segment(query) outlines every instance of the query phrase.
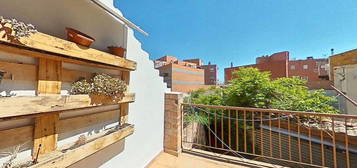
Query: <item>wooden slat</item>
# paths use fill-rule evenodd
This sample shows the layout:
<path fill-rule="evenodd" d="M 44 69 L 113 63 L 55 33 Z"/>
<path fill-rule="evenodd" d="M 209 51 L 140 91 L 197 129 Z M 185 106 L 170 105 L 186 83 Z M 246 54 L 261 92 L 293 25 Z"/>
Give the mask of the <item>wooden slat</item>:
<path fill-rule="evenodd" d="M 117 109 L 112 111 L 100 112 L 92 114 L 75 117 L 59 120 L 58 125 L 58 134 L 60 134 L 78 130 L 84 128 L 95 125 L 107 122 L 114 121 L 118 118 Z M 29 142 L 33 141 L 34 126 L 32 126 L 23 126 L 25 127 L 14 128 L 0 131 L 0 150 L 10 147 L 18 145 L 28 145 L 32 146 L 33 145 Z"/>
<path fill-rule="evenodd" d="M 63 57 L 67 57 L 66 62 L 69 59 L 76 60 L 80 60 L 105 64 L 121 68 L 128 70 L 136 70 L 136 62 L 128 60 L 124 58 L 118 57 L 111 54 L 94 49 L 81 46 L 71 42 L 55 37 L 46 34 L 40 33 L 35 33 L 28 37 L 22 37 L 19 41 L 25 46 L 31 49 L 36 49 L 37 53 L 41 52 L 45 52 L 47 54 L 52 55 L 58 57 L 59 55 L 63 55 Z M 4 45 L 4 42 L 10 43 L 9 39 L 4 39 L 0 38 L 1 43 L 0 45 L 5 47 L 5 48 L 0 47 L 1 48 L 8 52 L 17 53 L 20 51 L 16 51 L 16 45 L 13 45 L 12 49 L 7 48 Z M 39 57 L 34 53 L 26 53 L 30 56 Z M 48 59 L 53 59 L 53 57 L 48 57 Z"/>
<path fill-rule="evenodd" d="M 117 110 L 113 110 L 113 111 L 102 112 L 76 117 L 60 120 L 59 123 L 58 130 L 59 134 L 73 131 L 95 125 L 103 123 L 110 121 L 113 121 L 117 119 L 116 117 L 118 117 Z"/>
<path fill-rule="evenodd" d="M 119 117 L 120 124 L 128 123 L 128 119 L 129 107 L 129 103 L 122 103 L 124 104 L 120 104 L 120 119 Z M 127 85 L 129 85 L 130 79 L 130 72 L 124 71 L 123 70 L 121 78 L 122 77 L 121 81 L 122 80 L 125 81 Z M 129 87 L 126 89 L 129 90 Z"/>
<path fill-rule="evenodd" d="M 80 108 L 93 107 L 98 105 L 92 105 L 90 97 L 87 95 L 72 95 L 68 96 L 58 95 L 52 95 L 50 96 L 43 96 L 21 97 L 10 97 L 0 98 L 0 121 L 16 119 L 25 118 L 30 118 L 48 113 L 58 111 L 67 112 L 63 110 L 68 110 Z M 127 103 L 135 101 L 135 94 L 130 94 L 128 93 L 122 100 L 117 103 Z"/>
<path fill-rule="evenodd" d="M 61 92 L 62 70 L 62 62 L 58 61 L 50 60 L 42 58 L 39 59 L 38 76 L 38 85 L 37 94 L 58 94 Z"/>
<path fill-rule="evenodd" d="M 55 168 L 60 168 L 67 167 L 93 154 L 105 148 L 114 143 L 119 141 L 132 134 L 133 134 L 134 130 L 134 126 L 132 125 L 128 125 L 120 130 L 105 136 L 101 137 L 83 145 L 77 148 L 60 155 L 53 159 L 49 159 L 33 166 L 31 168 L 39 167 L 48 168 L 48 167 Z"/>
<path fill-rule="evenodd" d="M 32 81 L 36 81 L 37 79 L 37 66 L 35 65 L 24 64 L 18 63 L 13 63 L 0 61 L 0 70 L 2 70 L 6 72 L 4 77 L 4 81 L 6 79 L 17 80 Z"/>
<path fill-rule="evenodd" d="M 38 78 L 37 71 L 38 66 L 36 65 L 27 64 L 10 62 L 0 61 L 0 70 L 2 70 L 6 72 L 4 78 L 2 79 L 7 80 L 14 80 L 33 81 L 37 81 Z M 74 70 L 62 68 L 62 82 L 72 83 L 82 77 L 86 78 L 88 80 L 93 76 L 93 72 L 89 72 Z M 110 76 L 115 77 L 119 77 L 119 76 L 111 74 L 110 75 Z"/>
<path fill-rule="evenodd" d="M 0 149 L 2 149 L 14 146 L 16 145 L 28 143 L 32 141 L 33 139 L 33 126 L 26 126 L 22 127 L 10 129 L 0 131 Z M 31 145 L 30 143 L 29 145 Z"/>
<path fill-rule="evenodd" d="M 60 114 L 57 113 L 53 114 L 49 114 L 35 118 L 34 137 L 33 158 L 36 158 L 38 153 L 41 155 L 55 150 L 57 147 L 57 143 L 58 133 L 57 129 L 58 127 L 59 115 Z"/>

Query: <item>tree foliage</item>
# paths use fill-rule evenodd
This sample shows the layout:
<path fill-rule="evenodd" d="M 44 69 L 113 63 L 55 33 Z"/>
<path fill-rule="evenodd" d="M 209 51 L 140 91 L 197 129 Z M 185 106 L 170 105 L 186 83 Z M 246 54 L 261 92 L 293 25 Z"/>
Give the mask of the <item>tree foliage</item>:
<path fill-rule="evenodd" d="M 339 113 L 331 104 L 336 101 L 334 98 L 326 96 L 325 95 L 324 89 L 312 91 L 306 87 L 306 81 L 296 77 L 288 78 L 280 78 L 273 80 L 270 79 L 270 72 L 261 72 L 255 68 L 243 68 L 233 73 L 236 78 L 230 81 L 230 84 L 225 88 L 213 88 L 206 90 L 201 89 L 196 91 L 191 92 L 191 102 L 197 104 L 221 105 L 246 107 L 265 108 L 299 111 L 303 111 L 325 113 Z"/>

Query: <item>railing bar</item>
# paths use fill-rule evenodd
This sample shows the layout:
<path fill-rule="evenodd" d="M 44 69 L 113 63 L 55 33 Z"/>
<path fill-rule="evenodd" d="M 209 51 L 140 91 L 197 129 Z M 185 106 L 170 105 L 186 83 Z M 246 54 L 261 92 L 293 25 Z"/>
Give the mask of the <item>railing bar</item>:
<path fill-rule="evenodd" d="M 255 135 L 254 137 L 255 133 L 254 130 L 255 132 L 254 126 L 255 122 L 254 121 L 254 112 L 251 113 L 251 117 L 252 123 L 251 121 L 252 125 L 252 151 L 254 155 L 255 153 Z"/>
<path fill-rule="evenodd" d="M 244 133 L 244 152 L 247 152 L 247 141 L 246 137 L 247 139 L 246 134 L 246 111 L 243 111 L 243 115 L 244 119 L 243 118 L 244 123 L 243 124 L 243 128 L 244 130 L 243 129 Z"/>
<path fill-rule="evenodd" d="M 231 110 L 228 110 L 228 139 L 229 143 L 228 141 L 229 147 L 230 149 L 231 147 Z"/>
<path fill-rule="evenodd" d="M 293 160 L 291 158 L 291 138 L 290 134 L 291 136 L 290 123 L 290 117 L 288 117 L 288 134 L 289 132 L 288 141 L 288 152 L 289 160 Z"/>
<path fill-rule="evenodd" d="M 310 118 L 311 116 L 308 117 L 309 121 L 308 119 L 308 126 L 309 124 L 308 129 L 309 143 L 309 156 L 310 164 L 314 163 L 313 162 L 312 151 L 312 143 L 311 138 L 312 140 L 311 133 Z"/>
<path fill-rule="evenodd" d="M 281 137 L 281 130 L 280 132 L 281 126 L 281 114 L 279 114 L 278 125 L 279 131 L 278 136 L 279 140 L 278 144 L 279 142 L 279 157 L 282 158 L 282 152 Z"/>
<path fill-rule="evenodd" d="M 349 151 L 348 136 L 348 132 L 347 127 L 348 129 L 347 124 L 347 119 L 345 119 L 345 141 L 346 155 L 346 167 L 349 168 L 350 168 L 350 162 L 349 155 Z"/>
<path fill-rule="evenodd" d="M 198 121 L 197 126 L 196 130 L 197 130 L 196 142 L 199 144 L 200 132 L 200 130 L 201 126 L 200 128 L 201 125 Z"/>
<path fill-rule="evenodd" d="M 215 113 L 214 118 L 214 126 L 215 128 L 214 133 L 217 134 L 217 111 L 215 108 L 214 113 L 215 111 L 214 115 Z M 215 147 L 219 146 L 217 144 L 217 142 L 218 140 L 216 136 L 215 137 Z"/>
<path fill-rule="evenodd" d="M 319 165 L 310 164 L 302 162 L 301 163 L 296 161 L 290 160 L 281 159 L 273 157 L 266 156 L 262 156 L 258 154 L 254 154 L 245 152 L 238 151 L 237 153 L 242 154 L 253 156 L 267 158 L 267 159 L 271 159 L 281 161 L 303 165 L 317 167 L 321 168 L 325 168 L 327 167 L 323 167 Z M 230 152 L 232 151 L 229 149 L 225 149 L 212 147 L 200 144 L 191 143 L 198 146 L 201 146 L 213 149 L 225 151 Z M 281 166 L 276 166 L 279 167 Z M 189 151 L 188 149 L 187 151 Z"/>
<path fill-rule="evenodd" d="M 257 111 L 267 113 L 279 113 L 290 114 L 311 115 L 315 115 L 329 117 L 342 118 L 353 119 L 357 119 L 357 115 L 336 114 L 323 113 L 319 113 L 317 114 L 314 112 L 307 112 L 295 111 L 270 109 L 254 108 L 239 107 L 227 106 L 208 105 L 196 104 L 191 104 L 183 103 L 184 106 L 203 107 L 211 108 L 224 109 L 238 110 L 253 111 Z"/>
<path fill-rule="evenodd" d="M 261 154 L 263 157 L 264 153 L 264 148 L 263 133 L 263 127 L 262 129 L 263 123 L 263 119 L 262 114 L 264 113 L 260 112 L 260 138 L 261 148 L 260 146 L 261 150 Z"/>
<path fill-rule="evenodd" d="M 334 119 L 335 120 L 332 116 L 332 132 L 333 136 L 332 134 L 333 138 L 332 136 L 333 140 L 333 154 L 334 164 L 334 168 L 337 168 L 337 159 L 336 148 L 336 144 L 335 129 Z"/>
<path fill-rule="evenodd" d="M 324 145 L 324 134 L 322 129 L 324 128 L 320 128 L 320 132 L 321 146 L 321 158 L 322 166 L 325 166 L 325 160 Z M 320 115 L 319 118 L 321 127 L 323 125 L 322 121 L 322 117 Z"/>
<path fill-rule="evenodd" d="M 272 126 L 271 117 L 271 113 L 269 113 L 269 138 L 270 148 L 269 146 L 270 150 L 270 157 L 274 156 L 273 155 L 273 149 L 272 145 L 273 147 L 272 142 Z"/>
<path fill-rule="evenodd" d="M 222 108 L 221 113 L 221 138 L 222 142 L 221 143 L 221 147 L 224 148 L 224 125 L 223 127 L 224 121 L 224 116 L 223 118 L 224 114 L 224 110 Z"/>
<path fill-rule="evenodd" d="M 239 112 L 238 114 L 237 110 L 235 110 L 236 112 L 236 120 L 237 118 L 236 123 L 236 151 L 239 151 L 239 125 L 238 121 L 239 117 Z"/>
<path fill-rule="evenodd" d="M 297 119 L 298 125 L 297 123 L 298 129 L 298 147 L 299 161 L 300 163 L 302 161 L 301 150 L 301 145 L 300 130 L 300 117 L 301 116 L 297 115 Z"/>
<path fill-rule="evenodd" d="M 213 145 L 211 143 L 211 131 L 208 131 L 208 136 L 209 146 Z M 208 118 L 209 124 L 206 126 L 210 128 L 207 129 L 211 129 L 210 126 L 211 125 L 210 122 L 211 124 L 210 120 L 211 122 L 210 117 L 210 113 L 208 113 Z"/>

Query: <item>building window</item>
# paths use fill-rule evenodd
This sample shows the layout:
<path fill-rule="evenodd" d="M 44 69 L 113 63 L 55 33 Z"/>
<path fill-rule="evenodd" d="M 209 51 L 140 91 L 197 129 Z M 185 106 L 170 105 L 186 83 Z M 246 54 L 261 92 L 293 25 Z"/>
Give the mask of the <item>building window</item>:
<path fill-rule="evenodd" d="M 295 70 L 296 69 L 295 65 L 291 65 L 290 68 L 291 70 Z"/>
<path fill-rule="evenodd" d="M 308 69 L 308 65 L 303 65 L 303 69 L 306 69 L 304 70 Z"/>
<path fill-rule="evenodd" d="M 215 69 L 214 68 L 210 68 L 210 70 L 212 73 Z"/>

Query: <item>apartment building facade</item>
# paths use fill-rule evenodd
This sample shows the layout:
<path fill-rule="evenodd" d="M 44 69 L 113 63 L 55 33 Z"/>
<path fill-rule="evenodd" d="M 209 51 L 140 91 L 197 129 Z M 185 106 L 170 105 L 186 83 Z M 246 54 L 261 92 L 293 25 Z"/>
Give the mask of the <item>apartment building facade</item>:
<path fill-rule="evenodd" d="M 225 68 L 225 84 L 235 77 L 231 74 L 235 71 L 241 69 L 239 68 L 253 67 L 257 68 L 262 71 L 267 71 L 271 72 L 271 78 L 274 79 L 282 77 L 291 77 L 296 76 L 302 79 L 307 80 L 307 86 L 312 89 L 319 89 L 321 88 L 326 89 L 330 89 L 330 85 L 328 80 L 324 79 L 328 74 L 327 68 L 328 59 L 315 59 L 312 57 L 307 57 L 307 59 L 301 60 L 289 60 L 289 52 L 287 51 L 276 53 L 269 56 L 264 56 L 256 58 L 256 64 L 241 66 Z"/>
<path fill-rule="evenodd" d="M 188 62 L 195 63 L 199 69 L 204 69 L 205 85 L 217 85 L 218 83 L 218 67 L 216 64 L 212 64 L 209 61 L 207 65 L 204 65 L 202 60 L 200 59 L 188 59 L 183 61 Z"/>
<path fill-rule="evenodd" d="M 181 92 L 187 92 L 199 89 L 200 88 L 208 88 L 216 83 L 217 77 L 216 72 L 214 79 L 208 75 L 210 75 L 206 67 L 212 67 L 209 65 L 203 65 L 203 61 L 199 59 L 195 59 L 180 61 L 176 57 L 170 56 L 164 56 L 154 61 L 155 67 L 157 69 L 160 71 L 160 76 L 162 76 L 167 84 L 168 88 L 171 88 L 172 91 Z M 206 82 L 206 79 L 212 79 L 212 82 Z"/>

